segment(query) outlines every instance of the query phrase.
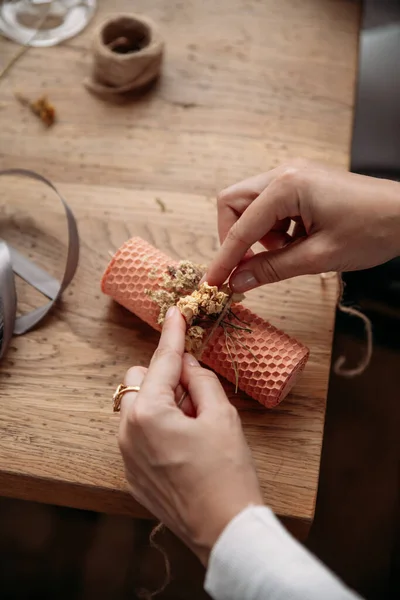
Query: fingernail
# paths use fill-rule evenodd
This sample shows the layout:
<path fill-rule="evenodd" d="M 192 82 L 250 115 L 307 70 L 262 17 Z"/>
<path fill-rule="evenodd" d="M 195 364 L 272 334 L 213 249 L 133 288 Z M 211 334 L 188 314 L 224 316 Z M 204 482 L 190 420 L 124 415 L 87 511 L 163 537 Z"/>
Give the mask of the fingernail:
<path fill-rule="evenodd" d="M 200 366 L 200 364 L 194 356 L 190 354 L 186 353 L 184 355 L 184 361 L 190 366 Z"/>
<path fill-rule="evenodd" d="M 178 310 L 176 306 L 171 306 L 168 310 L 165 316 L 165 317 L 164 321 L 172 317 L 176 312 L 176 310 Z"/>
<path fill-rule="evenodd" d="M 252 272 L 247 270 L 243 270 L 234 275 L 230 281 L 230 285 L 231 289 L 235 292 L 245 292 L 254 288 L 258 286 L 258 283 Z"/>

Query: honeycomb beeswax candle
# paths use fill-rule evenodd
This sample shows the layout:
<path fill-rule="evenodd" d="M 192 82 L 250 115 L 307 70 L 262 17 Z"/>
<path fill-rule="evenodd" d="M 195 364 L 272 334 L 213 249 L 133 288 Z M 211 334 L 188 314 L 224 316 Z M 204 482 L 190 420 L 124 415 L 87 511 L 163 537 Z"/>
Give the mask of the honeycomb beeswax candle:
<path fill-rule="evenodd" d="M 202 354 L 201 361 L 234 384 L 237 380 L 240 389 L 269 409 L 280 403 L 288 393 L 303 370 L 309 355 L 308 349 L 300 343 L 262 319 L 240 304 L 235 304 L 235 314 L 239 320 L 247 324 L 251 332 L 240 331 L 240 343 L 235 349 L 237 369 L 232 362 L 232 353 L 227 346 L 225 330 L 218 328 Z M 102 284 L 103 292 L 125 307 L 159 332 L 162 327 L 157 323 L 160 307 L 149 297 L 149 292 L 162 289 L 166 272 L 179 264 L 140 238 L 132 238 L 117 251 L 103 275 Z"/>

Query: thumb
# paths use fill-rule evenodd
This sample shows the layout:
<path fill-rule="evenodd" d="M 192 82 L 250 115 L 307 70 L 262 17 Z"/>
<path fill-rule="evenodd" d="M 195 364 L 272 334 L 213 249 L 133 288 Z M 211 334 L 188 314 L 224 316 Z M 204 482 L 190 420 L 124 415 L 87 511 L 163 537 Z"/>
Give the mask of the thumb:
<path fill-rule="evenodd" d="M 222 403 L 230 403 L 217 376 L 211 371 L 202 367 L 198 361 L 191 354 L 184 354 L 183 367 L 181 378 L 181 382 L 188 391 L 197 415 L 206 410 L 216 407 Z"/>
<path fill-rule="evenodd" d="M 326 268 L 321 250 L 321 242 L 316 235 L 294 241 L 281 249 L 258 253 L 236 269 L 230 278 L 230 287 L 234 292 L 242 293 L 267 283 L 272 283 L 301 275 L 323 272 Z"/>

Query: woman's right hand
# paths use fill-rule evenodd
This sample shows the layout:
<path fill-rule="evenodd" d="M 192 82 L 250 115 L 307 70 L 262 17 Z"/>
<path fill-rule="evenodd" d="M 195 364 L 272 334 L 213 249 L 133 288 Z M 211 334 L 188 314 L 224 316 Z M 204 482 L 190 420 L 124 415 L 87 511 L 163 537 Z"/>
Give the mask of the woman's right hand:
<path fill-rule="evenodd" d="M 210 285 L 220 286 L 230 277 L 231 288 L 236 292 L 244 292 L 261 285 L 300 275 L 334 271 L 351 271 L 372 267 L 400 255 L 400 183 L 342 172 L 302 161 L 296 161 L 236 184 L 222 191 L 218 199 L 218 223 L 221 246 L 210 266 L 205 278 Z M 249 249 L 259 240 L 267 251 L 255 254 Z M 289 236 L 288 229 L 294 220 L 296 226 Z"/>

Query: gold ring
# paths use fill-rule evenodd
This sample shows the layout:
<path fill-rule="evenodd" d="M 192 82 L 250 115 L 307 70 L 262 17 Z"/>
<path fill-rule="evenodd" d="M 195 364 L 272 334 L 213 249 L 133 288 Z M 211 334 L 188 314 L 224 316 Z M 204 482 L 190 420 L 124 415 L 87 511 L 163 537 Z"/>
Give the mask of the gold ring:
<path fill-rule="evenodd" d="M 113 396 L 113 412 L 118 412 L 120 411 L 121 401 L 124 394 L 128 392 L 140 392 L 140 386 L 127 386 L 123 384 L 120 384 L 117 388 Z"/>

